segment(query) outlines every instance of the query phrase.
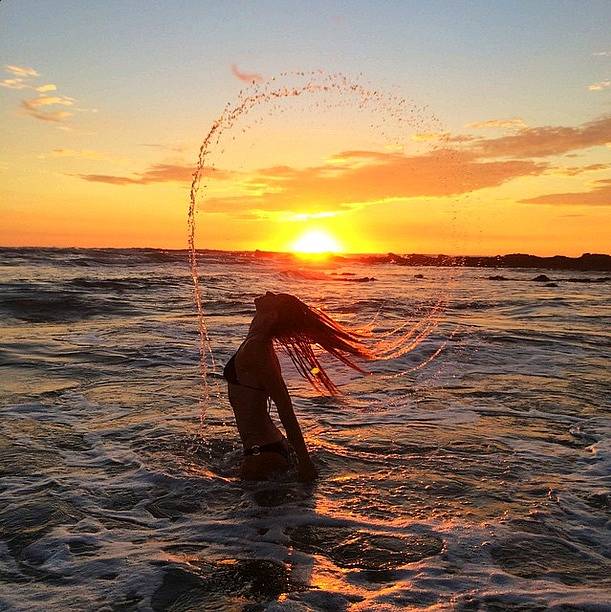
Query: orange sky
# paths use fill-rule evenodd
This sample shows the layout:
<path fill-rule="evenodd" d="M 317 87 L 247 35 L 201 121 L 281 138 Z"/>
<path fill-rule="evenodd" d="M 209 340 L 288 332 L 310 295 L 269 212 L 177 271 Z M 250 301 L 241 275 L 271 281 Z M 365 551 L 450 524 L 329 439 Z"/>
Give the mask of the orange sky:
<path fill-rule="evenodd" d="M 390 34 L 385 48 L 378 48 L 385 65 L 357 82 L 382 82 L 381 91 L 412 98 L 403 108 L 411 120 L 400 125 L 382 99 L 360 106 L 358 101 L 321 94 L 308 99 L 265 104 L 226 133 L 212 149 L 209 161 L 217 167 L 205 176 L 206 191 L 196 216 L 199 248 L 287 250 L 307 231 L 325 231 L 350 252 L 407 252 L 481 254 L 528 252 L 543 255 L 611 251 L 611 83 L 605 80 L 611 54 L 592 38 L 562 46 L 561 26 L 541 33 L 547 59 L 533 59 L 522 72 L 512 72 L 501 55 L 481 56 L 447 76 L 447 91 L 433 91 L 426 78 L 435 76 L 435 64 L 424 74 L 416 56 L 405 53 L 405 67 L 393 54 L 416 44 Z M 229 48 L 215 47 L 214 57 L 201 57 L 208 69 L 195 74 L 179 60 L 188 55 L 178 35 L 185 35 L 195 49 L 202 42 L 177 27 L 155 46 L 129 46 L 141 25 L 132 15 L 112 46 L 87 28 L 98 10 L 108 12 L 109 28 L 121 5 L 113 3 L 102 9 L 80 7 L 71 17 L 55 14 L 31 16 L 17 5 L 0 7 L 12 25 L 2 53 L 8 58 L 0 82 L 4 150 L 0 151 L 0 246 L 83 246 L 186 248 L 188 192 L 200 141 L 226 103 L 235 102 L 239 88 L 287 69 L 301 68 L 308 58 L 283 39 L 275 39 L 276 50 L 286 48 L 286 67 L 262 53 L 244 62 L 246 50 L 271 44 L 259 30 L 245 41 L 227 31 Z M 50 37 L 47 54 L 42 53 L 47 23 L 67 28 L 62 19 L 73 19 L 74 46 L 59 48 Z M 364 20 L 339 41 L 348 72 Z M 466 33 L 468 25 L 459 21 L 456 42 L 466 57 L 477 50 Z M 567 66 L 580 53 L 583 78 L 555 63 L 552 52 L 561 53 Z M 516 79 L 509 97 L 488 79 L 497 74 Z M 511 18 L 500 9 L 493 25 L 500 41 L 514 37 L 500 21 Z M 422 24 L 442 48 L 445 34 L 432 23 Z M 167 17 L 158 7 L 147 18 L 161 27 L 167 27 Z M 310 65 L 319 65 L 323 57 L 310 47 Z M 19 41 L 41 39 L 39 53 Z M 91 61 L 96 49 L 104 51 L 105 64 Z M 420 40 L 419 54 L 437 52 Z M 523 51 L 534 48 L 535 40 L 525 39 Z M 536 77 L 537 61 L 548 82 Z M 439 71 L 450 58 L 439 54 Z M 388 27 L 398 14 L 383 15 Z M 512 61 L 517 61 L 520 50 L 511 47 Z M 461 88 L 461 81 L 469 81 L 469 92 Z"/>

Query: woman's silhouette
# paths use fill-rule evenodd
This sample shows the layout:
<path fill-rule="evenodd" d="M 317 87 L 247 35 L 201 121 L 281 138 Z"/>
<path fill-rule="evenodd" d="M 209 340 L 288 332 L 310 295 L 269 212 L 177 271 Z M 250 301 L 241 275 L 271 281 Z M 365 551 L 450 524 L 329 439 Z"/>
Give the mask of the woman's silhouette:
<path fill-rule="evenodd" d="M 237 427 L 244 447 L 244 457 L 241 469 L 241 478 L 248 480 L 264 480 L 275 472 L 288 469 L 290 463 L 289 444 L 295 452 L 299 477 L 303 480 L 312 480 L 316 473 L 299 425 L 294 413 L 290 396 L 282 375 L 274 344 L 286 351 L 300 374 L 318 390 L 336 395 L 339 391 L 319 361 L 313 349 L 315 343 L 347 365 L 359 371 L 365 373 L 353 360 L 354 356 L 368 358 L 372 356 L 362 342 L 367 333 L 361 331 L 348 329 L 336 322 L 321 311 L 310 307 L 292 295 L 268 293 L 255 299 L 256 312 L 246 338 L 225 366 L 224 376 L 228 383 L 229 399 L 235 415 Z M 286 433 L 286 438 L 273 421 L 268 411 L 268 398 L 276 405 L 279 417 Z"/>

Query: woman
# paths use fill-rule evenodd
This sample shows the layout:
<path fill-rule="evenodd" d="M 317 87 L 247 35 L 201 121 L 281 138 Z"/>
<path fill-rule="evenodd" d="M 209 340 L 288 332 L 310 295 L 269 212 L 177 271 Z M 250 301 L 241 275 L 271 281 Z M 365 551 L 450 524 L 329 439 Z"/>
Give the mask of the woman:
<path fill-rule="evenodd" d="M 371 355 L 362 342 L 367 333 L 345 328 L 317 309 L 311 308 L 292 295 L 268 293 L 255 299 L 256 312 L 245 340 L 225 367 L 223 374 L 228 383 L 229 399 L 235 415 L 237 427 L 244 447 L 244 457 L 241 469 L 241 478 L 248 480 L 264 480 L 277 471 L 287 470 L 290 462 L 289 445 L 294 450 L 298 463 L 298 473 L 301 480 L 310 481 L 316 477 L 316 469 L 311 459 L 298 422 L 295 416 L 290 398 L 274 348 L 274 342 L 285 350 L 301 375 L 320 391 L 337 394 L 338 389 L 328 376 L 315 354 L 312 345 L 317 344 L 339 360 L 360 372 L 366 373 L 349 358 L 353 355 L 370 359 Z M 286 438 L 274 423 L 268 411 L 268 398 L 274 402 L 286 434 Z"/>

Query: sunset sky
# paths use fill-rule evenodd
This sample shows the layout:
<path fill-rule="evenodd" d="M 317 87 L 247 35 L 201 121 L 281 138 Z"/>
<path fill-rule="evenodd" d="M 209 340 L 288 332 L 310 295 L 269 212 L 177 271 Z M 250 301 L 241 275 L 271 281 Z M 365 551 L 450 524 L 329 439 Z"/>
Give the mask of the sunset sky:
<path fill-rule="evenodd" d="M 241 89 L 287 71 L 342 73 L 369 88 L 411 100 L 414 122 L 403 130 L 386 122 L 387 111 L 373 104 L 363 109 L 334 97 L 283 102 L 280 109 L 263 105 L 243 124 L 228 132 L 211 157 L 215 164 L 198 217 L 199 248 L 286 250 L 308 232 L 327 234 L 347 251 L 488 254 L 523 252 L 545 255 L 611 251 L 611 2 L 597 2 L 230 2 L 126 0 L 91 1 L 5 0 L 0 3 L 0 109 L 2 128 L 0 155 L 0 245 L 186 248 L 188 192 L 200 142 L 227 103 L 234 103 Z"/>

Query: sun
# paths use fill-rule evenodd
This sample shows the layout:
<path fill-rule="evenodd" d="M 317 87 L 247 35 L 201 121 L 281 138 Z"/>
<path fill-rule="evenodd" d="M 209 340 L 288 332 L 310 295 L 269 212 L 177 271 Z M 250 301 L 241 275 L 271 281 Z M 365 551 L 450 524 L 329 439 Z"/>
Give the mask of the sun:
<path fill-rule="evenodd" d="M 316 229 L 305 231 L 290 247 L 292 252 L 305 255 L 320 255 L 330 253 L 336 253 L 342 251 L 340 243 L 327 231 Z"/>

